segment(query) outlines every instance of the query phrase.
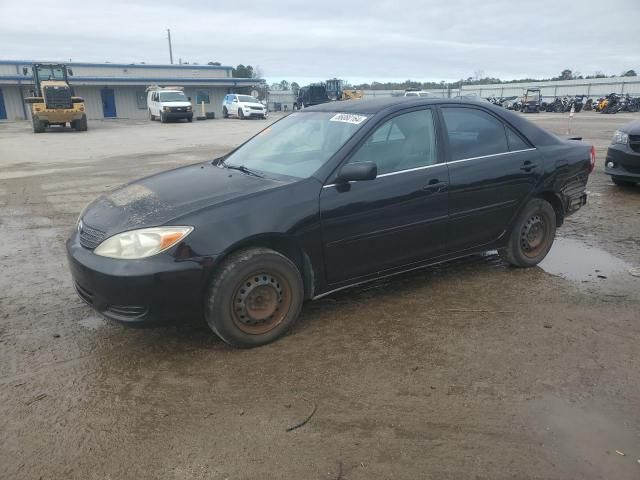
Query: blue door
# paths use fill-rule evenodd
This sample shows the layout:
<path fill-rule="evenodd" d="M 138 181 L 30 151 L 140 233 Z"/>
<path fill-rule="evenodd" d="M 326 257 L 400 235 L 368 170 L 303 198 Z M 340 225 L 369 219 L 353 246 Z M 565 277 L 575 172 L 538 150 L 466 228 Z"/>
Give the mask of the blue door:
<path fill-rule="evenodd" d="M 7 119 L 6 109 L 5 106 L 3 94 L 2 89 L 0 89 L 0 120 L 5 119 Z"/>
<path fill-rule="evenodd" d="M 105 118 L 113 118 L 117 116 L 116 111 L 114 89 L 105 88 L 101 90 L 101 95 L 103 107 L 103 114 Z"/>

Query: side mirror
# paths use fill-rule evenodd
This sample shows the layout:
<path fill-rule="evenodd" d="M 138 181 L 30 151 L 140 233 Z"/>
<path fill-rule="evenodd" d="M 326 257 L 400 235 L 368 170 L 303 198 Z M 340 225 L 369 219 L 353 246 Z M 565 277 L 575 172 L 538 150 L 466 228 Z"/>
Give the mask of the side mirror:
<path fill-rule="evenodd" d="M 23 67 L 22 70 L 23 75 L 26 76 L 28 73 L 28 69 L 27 67 Z"/>
<path fill-rule="evenodd" d="M 372 180 L 377 177 L 377 165 L 373 162 L 357 162 L 355 163 L 349 163 L 343 166 L 339 172 L 337 180 L 338 182 L 361 181 Z"/>
<path fill-rule="evenodd" d="M 69 68 L 67 70 L 69 76 L 73 76 L 73 70 Z"/>
<path fill-rule="evenodd" d="M 187 100 L 191 102 L 192 98 L 191 97 L 186 97 L 189 99 Z"/>

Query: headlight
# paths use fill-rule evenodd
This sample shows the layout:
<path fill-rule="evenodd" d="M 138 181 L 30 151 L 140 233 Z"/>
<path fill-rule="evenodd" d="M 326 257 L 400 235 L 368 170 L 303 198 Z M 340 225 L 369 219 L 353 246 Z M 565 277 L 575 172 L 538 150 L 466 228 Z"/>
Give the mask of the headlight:
<path fill-rule="evenodd" d="M 192 111 L 192 106 L 189 106 L 187 107 L 186 108 L 187 111 Z"/>
<path fill-rule="evenodd" d="M 170 111 L 170 107 L 166 106 L 164 106 L 163 109 L 163 111 L 168 112 Z"/>
<path fill-rule="evenodd" d="M 629 134 L 618 130 L 615 130 L 612 142 L 614 144 L 628 144 L 629 142 Z"/>
<path fill-rule="evenodd" d="M 171 226 L 169 227 L 160 227 L 148 228 L 124 232 L 113 236 L 103 241 L 94 251 L 95 254 L 106 257 L 121 259 L 139 259 L 149 257 L 157 254 L 171 247 L 187 236 L 194 228 L 190 226 Z"/>

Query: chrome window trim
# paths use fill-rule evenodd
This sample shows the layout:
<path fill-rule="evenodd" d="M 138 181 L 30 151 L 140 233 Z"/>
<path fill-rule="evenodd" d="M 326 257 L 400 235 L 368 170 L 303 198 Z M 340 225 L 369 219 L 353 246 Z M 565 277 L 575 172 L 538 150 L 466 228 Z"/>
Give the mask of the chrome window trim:
<path fill-rule="evenodd" d="M 464 162 L 468 161 L 488 158 L 510 154 L 518 153 L 536 150 L 536 148 L 530 148 L 505 152 L 504 152 L 482 156 L 466 158 L 442 163 L 437 163 L 420 167 L 396 171 L 383 174 L 377 176 L 376 179 L 394 175 L 417 171 L 426 169 L 441 165 L 445 165 L 455 163 Z M 322 186 L 322 188 L 328 188 L 337 186 L 339 184 L 333 183 Z M 355 183 L 358 181 L 351 181 L 349 183 Z"/>
<path fill-rule="evenodd" d="M 482 156 L 472 157 L 444 162 L 449 164 L 468 161 L 493 157 L 511 154 L 523 152 L 536 150 L 536 148 L 529 148 L 527 149 L 523 149 L 511 151 L 503 152 L 495 154 L 486 155 Z"/>

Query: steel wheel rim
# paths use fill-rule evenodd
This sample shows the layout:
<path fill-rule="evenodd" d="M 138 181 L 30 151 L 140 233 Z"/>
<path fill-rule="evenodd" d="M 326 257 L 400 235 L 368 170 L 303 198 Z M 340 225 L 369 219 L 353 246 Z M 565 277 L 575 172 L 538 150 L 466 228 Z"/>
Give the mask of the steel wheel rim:
<path fill-rule="evenodd" d="M 290 309 L 292 301 L 291 288 L 289 282 L 281 276 L 270 272 L 257 272 L 247 276 L 244 280 L 236 289 L 232 298 L 231 309 L 231 314 L 234 322 L 239 329 L 245 333 L 253 335 L 258 335 L 268 333 L 282 323 Z"/>
<path fill-rule="evenodd" d="M 520 237 L 520 243 L 523 254 L 530 258 L 535 258 L 547 247 L 550 232 L 550 228 L 548 226 L 548 220 L 542 215 L 537 213 L 530 216 L 524 224 L 521 230 Z"/>

